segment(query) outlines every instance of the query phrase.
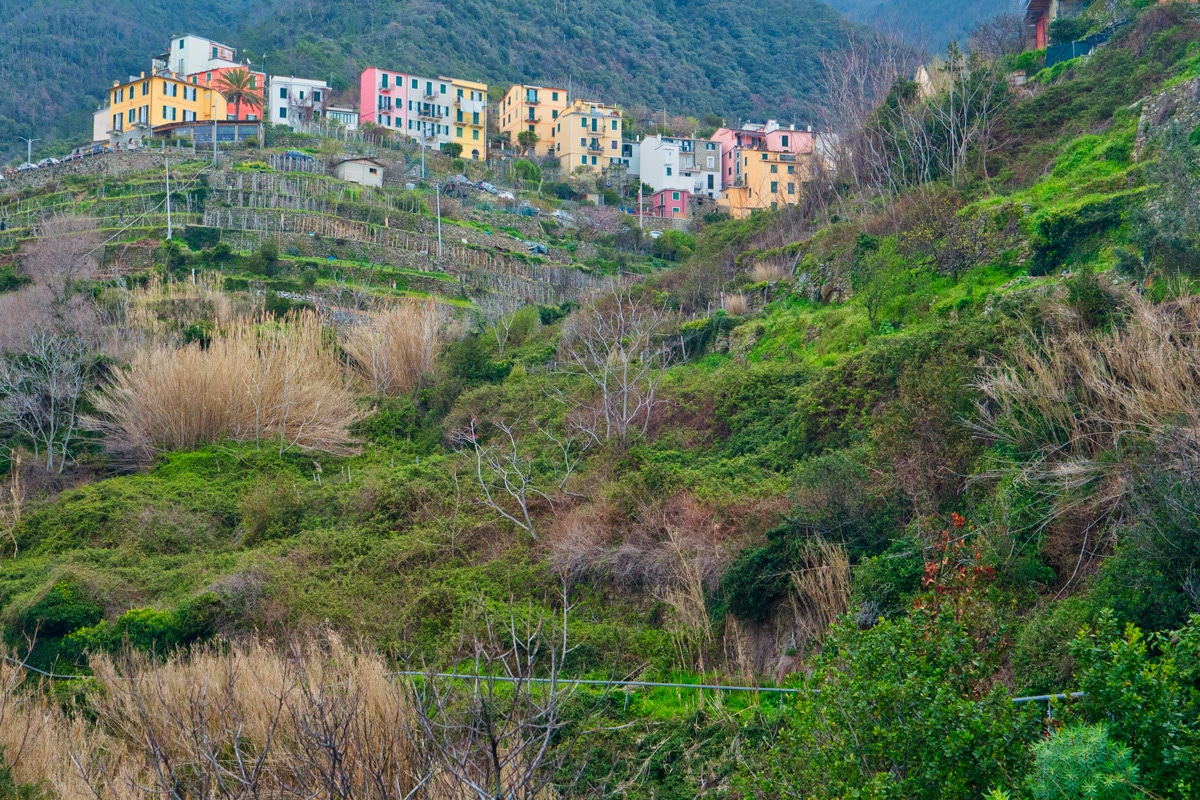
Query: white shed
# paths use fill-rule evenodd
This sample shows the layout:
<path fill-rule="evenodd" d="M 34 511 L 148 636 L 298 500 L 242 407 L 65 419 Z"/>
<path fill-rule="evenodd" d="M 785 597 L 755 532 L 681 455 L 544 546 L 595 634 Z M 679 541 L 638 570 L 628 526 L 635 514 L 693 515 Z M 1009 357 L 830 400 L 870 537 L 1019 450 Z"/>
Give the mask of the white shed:
<path fill-rule="evenodd" d="M 367 186 L 382 187 L 385 165 L 381 162 L 371 158 L 350 158 L 337 163 L 333 168 L 333 174 L 338 179 Z"/>

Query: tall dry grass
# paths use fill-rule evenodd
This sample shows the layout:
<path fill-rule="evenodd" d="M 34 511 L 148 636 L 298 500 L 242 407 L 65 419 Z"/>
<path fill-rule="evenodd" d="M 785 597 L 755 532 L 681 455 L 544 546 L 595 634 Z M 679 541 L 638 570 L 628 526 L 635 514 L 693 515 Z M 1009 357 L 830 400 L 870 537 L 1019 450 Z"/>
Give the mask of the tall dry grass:
<path fill-rule="evenodd" d="M 371 314 L 366 322 L 352 328 L 346 333 L 343 346 L 357 372 L 378 397 L 405 393 L 419 384 L 423 377 L 430 373 L 442 344 L 441 329 L 441 315 L 434 301 L 405 300 L 390 304 Z"/>
<path fill-rule="evenodd" d="M 1119 461 L 1107 456 L 1127 450 L 1138 440 L 1162 441 L 1169 437 L 1175 446 L 1200 454 L 1200 346 L 1200 298 L 1191 297 L 1156 305 L 1131 292 L 1122 299 L 1127 312 L 1121 324 L 1111 331 L 1088 330 L 1066 306 L 1055 308 L 1049 330 L 1018 348 L 1004 365 L 992 369 L 976 385 L 985 399 L 980 405 L 978 430 L 986 436 L 1005 442 L 1023 454 L 1026 478 L 1056 485 L 1062 493 L 1099 481 L 1109 502 L 1118 501 L 1126 488 Z"/>
<path fill-rule="evenodd" d="M 38 687 L 22 686 L 20 670 L 0 659 L 0 741 L 4 762 L 19 783 L 42 783 L 62 798 L 239 797 L 382 798 L 439 796 L 439 777 L 431 767 L 411 703 L 410 686 L 392 681 L 381 657 L 329 638 L 300 645 L 283 654 L 262 643 L 198 650 L 159 661 L 135 655 L 115 660 L 103 655 L 90 661 L 96 677 L 76 709 L 63 707 Z"/>
<path fill-rule="evenodd" d="M 778 281 L 787 280 L 791 278 L 791 271 L 785 266 L 777 262 L 760 262 L 754 264 L 751 268 L 749 273 L 751 280 L 755 283 L 777 282 Z"/>
<path fill-rule="evenodd" d="M 796 632 L 801 639 L 816 643 L 823 641 L 831 626 L 850 609 L 851 571 L 849 559 L 843 546 L 819 541 L 809 542 L 803 565 L 791 572 L 791 589 L 790 600 Z"/>
<path fill-rule="evenodd" d="M 96 413 L 87 424 L 106 434 L 116 449 L 142 459 L 173 449 L 189 449 L 225 440 L 278 444 L 281 451 L 294 448 L 339 453 L 351 452 L 353 443 L 348 428 L 362 416 L 317 315 L 306 311 L 282 321 L 240 319 L 216 330 L 206 349 L 197 344 L 177 349 L 159 344 L 141 349 L 94 402 Z"/>

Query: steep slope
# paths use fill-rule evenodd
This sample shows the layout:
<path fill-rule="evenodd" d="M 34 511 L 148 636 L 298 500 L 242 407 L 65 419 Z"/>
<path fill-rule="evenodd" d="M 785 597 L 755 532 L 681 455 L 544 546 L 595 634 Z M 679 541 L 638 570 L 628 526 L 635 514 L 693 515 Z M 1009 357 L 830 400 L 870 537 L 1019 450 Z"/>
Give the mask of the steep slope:
<path fill-rule="evenodd" d="M 837 41 L 843 22 L 831 8 L 813 0 L 769 0 L 748 5 L 725 0 L 623 0 L 566 4 L 560 0 L 509 0 L 503 3 L 435 0 L 371 0 L 364 2 L 302 0 L 282 7 L 245 36 L 261 52 L 284 51 L 285 65 L 293 72 L 349 79 L 366 64 L 385 64 L 398 69 L 467 76 L 493 82 L 572 80 L 613 101 L 641 103 L 679 113 L 748 116 L 780 115 L 802 119 L 808 114 L 821 51 Z"/>

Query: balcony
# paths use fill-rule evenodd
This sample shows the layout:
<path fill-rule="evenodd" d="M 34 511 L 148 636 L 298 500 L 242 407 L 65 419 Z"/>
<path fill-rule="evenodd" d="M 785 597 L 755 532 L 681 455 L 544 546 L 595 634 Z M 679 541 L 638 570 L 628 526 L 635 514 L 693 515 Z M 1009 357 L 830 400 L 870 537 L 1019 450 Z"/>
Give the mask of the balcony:
<path fill-rule="evenodd" d="M 587 150 L 591 153 L 604 153 L 605 151 L 602 145 L 602 143 L 596 140 L 592 140 L 588 145 Z"/>
<path fill-rule="evenodd" d="M 442 119 L 441 115 L 435 113 L 432 109 L 427 108 L 419 111 L 418 114 L 418 118 L 422 120 L 437 122 L 440 122 Z"/>
<path fill-rule="evenodd" d="M 439 95 L 435 93 L 427 93 L 422 97 L 427 101 L 434 101 L 438 99 Z"/>
<path fill-rule="evenodd" d="M 539 116 L 537 117 L 530 117 L 526 119 L 522 120 L 522 122 L 535 124 L 543 122 L 543 118 Z"/>

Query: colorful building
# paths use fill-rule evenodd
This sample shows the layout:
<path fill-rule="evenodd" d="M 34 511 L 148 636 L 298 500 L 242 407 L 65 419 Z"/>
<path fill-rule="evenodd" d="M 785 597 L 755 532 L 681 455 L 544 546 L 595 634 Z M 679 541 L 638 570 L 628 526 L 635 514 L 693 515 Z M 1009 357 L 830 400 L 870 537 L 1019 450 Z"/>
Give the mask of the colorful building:
<path fill-rule="evenodd" d="M 735 218 L 746 216 L 753 210 L 797 204 L 802 196 L 802 185 L 814 177 L 816 166 L 816 135 L 810 130 L 797 130 L 794 125 L 784 129 L 773 119 L 765 124 L 747 124 L 738 129 L 721 128 L 710 138 L 720 149 L 720 156 L 723 198 L 718 204 Z"/>
<path fill-rule="evenodd" d="M 162 61 L 162 68 L 178 74 L 189 75 L 225 68 L 240 66 L 237 61 L 237 51 L 233 48 L 206 38 L 188 34 L 173 37 L 168 51 L 158 56 L 156 60 Z"/>
<path fill-rule="evenodd" d="M 555 126 L 555 155 L 559 160 L 564 173 L 569 174 L 580 168 L 599 174 L 613 163 L 621 163 L 622 119 L 620 111 L 613 107 L 575 99 L 558 117 Z"/>
<path fill-rule="evenodd" d="M 534 153 L 542 157 L 554 155 L 556 151 L 557 120 L 560 114 L 568 107 L 569 101 L 567 89 L 526 85 L 513 85 L 500 103 L 497 111 L 499 131 L 508 135 L 509 141 L 514 147 L 519 146 L 518 135 L 523 132 L 533 132 L 537 137 Z"/>
<path fill-rule="evenodd" d="M 228 111 L 225 99 L 217 90 L 191 83 L 185 75 L 158 70 L 148 75 L 144 72 L 124 83 L 115 81 L 108 93 L 108 103 L 105 116 L 110 126 L 105 132 L 112 143 L 128 143 L 149 137 L 156 128 L 176 123 L 219 120 L 226 120 Z"/>
<path fill-rule="evenodd" d="M 187 75 L 188 82 L 205 88 L 220 91 L 223 84 L 222 77 L 227 74 L 239 70 L 248 70 L 247 66 L 224 66 L 193 74 Z M 256 121 L 264 118 L 262 105 L 243 101 L 240 106 L 236 103 L 229 103 L 228 111 L 229 119 L 236 119 L 240 121 Z M 249 87 L 261 98 L 266 90 L 267 82 L 265 74 L 249 70 Z"/>
<path fill-rule="evenodd" d="M 691 194 L 685 190 L 673 190 L 669 189 L 657 192 L 652 195 L 646 211 L 646 215 L 663 218 L 687 219 L 690 215 L 690 204 Z"/>
<path fill-rule="evenodd" d="M 668 189 L 685 191 L 690 194 L 708 197 L 714 199 L 721 197 L 722 178 L 720 145 L 716 142 L 683 137 L 667 137 L 656 135 L 645 139 L 640 143 L 639 174 L 641 181 L 657 191 Z"/>
<path fill-rule="evenodd" d="M 464 158 L 486 159 L 487 84 L 444 77 L 432 78 L 372 67 L 361 72 L 359 122 L 386 128 L 437 149 L 453 142 L 462 144 Z"/>
<path fill-rule="evenodd" d="M 1027 23 L 1033 28 L 1036 49 L 1044 49 L 1049 45 L 1048 28 L 1049 24 L 1057 18 L 1059 11 L 1059 0 L 1026 0 L 1026 9 L 1025 18 Z"/>
<path fill-rule="evenodd" d="M 287 76 L 271 76 L 266 101 L 268 122 L 279 125 L 286 125 L 294 129 L 323 119 L 330 92 L 328 85 L 325 81 Z"/>
<path fill-rule="evenodd" d="M 454 92 L 454 103 L 453 142 L 461 146 L 461 157 L 473 160 L 487 160 L 487 98 L 488 86 L 484 83 L 454 79 L 452 85 Z"/>

